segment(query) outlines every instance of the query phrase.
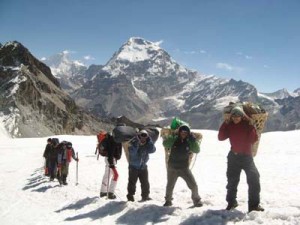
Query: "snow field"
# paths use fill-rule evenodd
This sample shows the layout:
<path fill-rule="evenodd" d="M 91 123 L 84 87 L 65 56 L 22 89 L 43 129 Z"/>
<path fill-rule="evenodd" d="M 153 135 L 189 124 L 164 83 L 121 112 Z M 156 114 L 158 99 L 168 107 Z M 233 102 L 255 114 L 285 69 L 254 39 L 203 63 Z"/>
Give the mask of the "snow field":
<path fill-rule="evenodd" d="M 299 190 L 300 180 L 298 173 L 300 169 L 300 131 L 278 132 L 263 133 L 255 162 L 261 176 L 261 203 L 266 212 L 255 212 L 247 213 L 247 185 L 244 172 L 242 175 L 238 190 L 238 197 L 239 207 L 231 213 L 223 210 L 226 206 L 226 159 L 229 148 L 229 141 L 219 142 L 217 138 L 217 131 L 199 130 L 203 135 L 203 140 L 201 144 L 201 151 L 192 170 L 198 184 L 199 192 L 205 205 L 200 208 L 189 208 L 192 204 L 190 191 L 182 179 L 178 180 L 174 190 L 173 207 L 163 207 L 166 182 L 166 171 L 164 157 L 164 151 L 161 138 L 156 142 L 157 152 L 151 155 L 148 165 L 151 196 L 154 200 L 144 203 L 140 203 L 140 182 L 137 183 L 136 202 L 126 202 L 128 171 L 128 165 L 124 154 L 118 163 L 119 181 L 116 192 L 118 198 L 112 201 L 98 197 L 104 169 L 104 158 L 100 157 L 98 162 L 95 155 L 96 136 L 58 136 L 60 141 L 67 140 L 72 142 L 75 150 L 79 152 L 79 184 L 76 186 L 76 161 L 71 161 L 68 179 L 69 186 L 59 186 L 57 181 L 51 182 L 43 174 L 43 153 L 48 137 L 42 138 L 13 139 L 5 138 L 1 135 L 0 150 L 0 217 L 1 224 L 117 224 L 206 224 L 210 225 L 241 224 L 300 224 L 300 194 Z"/>

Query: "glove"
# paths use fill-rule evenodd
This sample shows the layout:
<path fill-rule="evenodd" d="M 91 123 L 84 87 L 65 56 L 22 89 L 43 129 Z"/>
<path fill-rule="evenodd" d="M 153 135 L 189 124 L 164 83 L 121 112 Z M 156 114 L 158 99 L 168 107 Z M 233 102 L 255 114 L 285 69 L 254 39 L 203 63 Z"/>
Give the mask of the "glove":
<path fill-rule="evenodd" d="M 108 166 L 110 167 L 108 168 L 114 169 L 115 167 L 116 166 L 112 164 Z"/>
<path fill-rule="evenodd" d="M 79 162 L 79 158 L 76 158 L 75 161 Z"/>

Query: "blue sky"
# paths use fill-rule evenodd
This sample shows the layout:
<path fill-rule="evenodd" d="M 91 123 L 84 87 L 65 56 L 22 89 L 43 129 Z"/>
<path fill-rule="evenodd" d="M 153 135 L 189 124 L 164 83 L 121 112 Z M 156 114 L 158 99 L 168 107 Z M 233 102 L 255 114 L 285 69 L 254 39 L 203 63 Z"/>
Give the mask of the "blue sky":
<path fill-rule="evenodd" d="M 48 57 L 64 50 L 70 51 L 73 59 L 83 60 L 84 56 L 89 56 L 88 64 L 105 64 L 113 54 L 124 43 L 131 37 L 142 37 L 151 41 L 162 41 L 161 47 L 167 51 L 176 61 L 190 69 L 194 69 L 205 74 L 213 74 L 220 77 L 246 81 L 256 86 L 260 92 L 271 92 L 284 88 L 293 91 L 300 86 L 300 1 L 295 0 L 169 0 L 7 0 L 0 0 L 0 41 L 3 45 L 6 41 L 17 40 L 26 46 L 37 58 Z"/>

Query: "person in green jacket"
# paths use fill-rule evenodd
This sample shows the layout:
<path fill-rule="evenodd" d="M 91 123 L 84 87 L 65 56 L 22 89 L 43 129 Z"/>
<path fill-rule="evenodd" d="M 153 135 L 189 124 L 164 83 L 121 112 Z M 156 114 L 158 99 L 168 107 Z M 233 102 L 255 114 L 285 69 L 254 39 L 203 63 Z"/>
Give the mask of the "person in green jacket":
<path fill-rule="evenodd" d="M 165 199 L 166 201 L 164 206 L 171 206 L 173 197 L 173 190 L 178 177 L 180 177 L 186 182 L 188 187 L 192 193 L 191 197 L 193 201 L 195 207 L 200 207 L 203 205 L 200 197 L 198 193 L 198 187 L 194 177 L 189 167 L 189 159 L 191 153 L 196 153 L 200 152 L 200 148 L 199 144 L 196 140 L 195 136 L 190 132 L 190 128 L 186 125 L 180 126 L 176 135 L 170 135 L 163 141 L 163 145 L 166 149 L 170 149 L 169 158 L 167 168 L 167 182 Z"/>

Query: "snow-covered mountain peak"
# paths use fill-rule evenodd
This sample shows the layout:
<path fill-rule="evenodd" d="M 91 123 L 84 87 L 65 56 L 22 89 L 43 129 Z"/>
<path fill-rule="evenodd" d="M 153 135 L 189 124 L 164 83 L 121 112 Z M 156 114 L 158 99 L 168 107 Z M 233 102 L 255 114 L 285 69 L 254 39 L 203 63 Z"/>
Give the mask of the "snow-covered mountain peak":
<path fill-rule="evenodd" d="M 105 71 L 115 76 L 116 76 L 128 73 L 130 69 L 130 74 L 140 74 L 140 69 L 143 68 L 143 71 L 147 71 L 148 74 L 160 74 L 160 76 L 165 76 L 169 74 L 182 73 L 187 73 L 191 72 L 179 64 L 174 60 L 171 57 L 167 52 L 160 47 L 161 42 L 153 42 L 140 38 L 136 37 L 132 37 L 124 44 L 121 47 L 113 56 L 108 62 L 103 69 Z"/>
<path fill-rule="evenodd" d="M 64 51 L 55 55 L 51 56 L 48 58 L 43 58 L 42 61 L 50 67 L 53 74 L 54 75 L 60 77 L 62 74 L 72 76 L 73 73 L 74 75 L 74 70 L 79 70 L 83 67 L 85 67 L 85 66 L 82 62 L 77 60 L 73 61 L 70 58 L 70 52 L 66 50 L 64 50 Z"/>
<path fill-rule="evenodd" d="M 14 49 L 19 47 L 23 45 L 17 41 L 10 41 L 6 43 L 2 46 L 0 44 L 0 48 L 8 47 L 12 46 L 13 48 Z"/>
<path fill-rule="evenodd" d="M 121 61 L 137 62 L 151 59 L 156 53 L 157 55 L 157 51 L 160 51 L 161 49 L 158 42 L 151 42 L 141 38 L 132 37 L 122 46 L 118 54 L 117 55 L 117 59 Z"/>
<path fill-rule="evenodd" d="M 284 88 L 272 93 L 262 93 L 262 94 L 267 96 L 273 99 L 282 99 L 292 96 L 291 92 L 290 94 L 288 90 Z"/>
<path fill-rule="evenodd" d="M 299 88 L 295 90 L 294 91 L 292 94 L 294 97 L 300 96 L 300 88 Z"/>

